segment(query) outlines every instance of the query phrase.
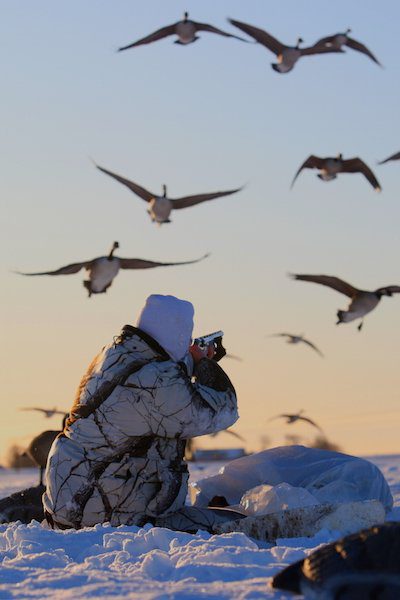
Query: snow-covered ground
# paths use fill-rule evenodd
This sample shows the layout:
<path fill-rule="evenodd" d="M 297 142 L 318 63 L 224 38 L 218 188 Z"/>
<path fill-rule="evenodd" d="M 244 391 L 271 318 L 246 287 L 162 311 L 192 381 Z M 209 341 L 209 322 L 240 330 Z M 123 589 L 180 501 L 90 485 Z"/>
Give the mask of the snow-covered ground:
<path fill-rule="evenodd" d="M 218 600 L 222 598 L 249 599 L 263 598 L 286 599 L 292 596 L 269 589 L 270 578 L 283 567 L 303 557 L 316 547 L 337 537 L 334 532 L 322 531 L 312 538 L 279 539 L 276 545 L 256 543 L 239 532 L 215 536 L 203 532 L 193 535 L 156 528 L 121 527 L 116 529 L 106 526 L 98 526 L 80 531 L 51 531 L 34 522 L 29 525 L 16 524 L 0 525 L 0 599 L 22 598 L 85 599 L 93 598 L 192 599 L 205 598 Z M 395 501 L 393 510 L 387 518 L 400 521 L 400 456 L 368 457 L 380 468 L 390 485 Z M 37 472 L 30 470 L 14 471 L 0 470 L 0 497 L 37 483 Z M 191 477 L 192 481 L 216 474 L 222 463 L 191 464 Z"/>

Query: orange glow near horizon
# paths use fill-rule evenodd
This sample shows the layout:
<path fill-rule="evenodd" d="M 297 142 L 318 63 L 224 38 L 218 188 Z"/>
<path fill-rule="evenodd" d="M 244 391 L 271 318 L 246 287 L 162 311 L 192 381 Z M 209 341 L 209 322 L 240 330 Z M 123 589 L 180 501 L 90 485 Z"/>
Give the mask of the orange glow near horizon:
<path fill-rule="evenodd" d="M 118 5 L 72 2 L 55 5 L 48 0 L 22 7 L 6 0 L 0 28 L 1 38 L 10 57 L 3 65 L 3 153 L 1 262 L 3 275 L 2 311 L 0 456 L 14 440 L 21 444 L 45 428 L 57 428 L 61 420 L 18 410 L 29 405 L 70 409 L 77 385 L 91 359 L 127 323 L 132 323 L 150 293 L 172 294 L 192 301 L 195 307 L 195 336 L 222 329 L 228 351 L 243 358 L 242 362 L 224 359 L 223 364 L 238 392 L 240 418 L 234 429 L 245 438 L 248 451 L 283 444 L 287 435 L 297 435 L 308 444 L 318 432 L 306 424 L 286 425 L 283 420 L 268 421 L 275 415 L 304 410 L 343 451 L 363 455 L 399 452 L 398 334 L 400 323 L 400 295 L 382 299 L 359 333 L 354 323 L 335 326 L 337 309 L 346 309 L 349 299 L 328 288 L 289 279 L 288 272 L 336 275 L 365 290 L 399 283 L 400 162 L 378 166 L 376 162 L 400 149 L 397 121 L 399 89 L 399 59 L 393 48 L 400 17 L 400 5 L 393 0 L 360 3 L 338 0 L 333 4 L 310 0 L 306 7 L 290 0 L 266 5 L 265 0 L 185 3 L 192 17 L 231 30 L 227 16 L 264 27 L 290 44 L 300 34 L 309 42 L 352 25 L 354 36 L 366 43 L 386 67 L 382 70 L 365 56 L 348 49 L 344 55 L 310 57 L 285 76 L 271 71 L 273 56 L 263 47 L 202 32 L 200 40 L 186 49 L 173 44 L 171 39 L 117 54 L 115 48 L 178 18 L 183 10 L 177 1 L 152 0 L 150 9 L 142 3 L 121 0 Z M 69 276 L 25 278 L 11 271 L 43 271 L 106 254 L 114 240 L 119 240 L 118 256 L 167 261 L 192 260 L 210 251 L 211 255 L 199 264 L 120 273 L 107 293 L 87 299 L 82 283 L 84 272 Z M 150 222 L 145 203 L 126 188 L 96 170 L 89 158 L 157 193 L 165 182 L 172 197 L 245 186 L 239 193 L 171 214 L 172 223 L 158 227 Z M 316 179 L 315 172 L 305 169 L 290 192 L 290 182 L 298 167 L 310 153 L 325 156 L 340 153 L 365 159 L 384 188 L 379 196 L 362 176 L 344 174 L 328 184 Z M 282 331 L 305 334 L 324 352 L 324 359 L 304 345 L 293 346 L 267 335 Z M 197 440 L 198 447 L 241 445 L 236 439 L 225 434 Z"/>

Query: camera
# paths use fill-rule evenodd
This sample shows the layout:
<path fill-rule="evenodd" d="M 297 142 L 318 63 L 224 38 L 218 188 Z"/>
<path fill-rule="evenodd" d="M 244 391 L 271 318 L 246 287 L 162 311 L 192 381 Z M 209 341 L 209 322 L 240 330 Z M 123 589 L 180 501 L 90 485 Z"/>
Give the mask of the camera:
<path fill-rule="evenodd" d="M 224 332 L 220 330 L 215 332 L 214 332 L 194 339 L 193 344 L 199 346 L 199 348 L 204 349 L 209 346 L 213 345 L 215 353 L 213 360 L 218 361 L 226 355 L 226 351 L 222 344 L 222 340 Z"/>

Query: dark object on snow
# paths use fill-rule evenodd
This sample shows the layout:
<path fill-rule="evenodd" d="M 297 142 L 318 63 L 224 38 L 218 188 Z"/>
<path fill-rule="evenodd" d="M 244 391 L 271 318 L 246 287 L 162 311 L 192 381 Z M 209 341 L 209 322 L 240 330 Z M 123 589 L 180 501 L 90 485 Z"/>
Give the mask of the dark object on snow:
<path fill-rule="evenodd" d="M 52 444 L 57 437 L 64 429 L 69 414 L 63 413 L 64 417 L 62 423 L 62 428 L 59 430 L 46 430 L 36 436 L 33 439 L 26 450 L 26 453 L 29 457 L 40 469 L 40 478 L 39 485 L 43 485 L 43 475 L 47 464 L 47 460 Z"/>
<path fill-rule="evenodd" d="M 45 490 L 45 486 L 39 485 L 13 494 L 0 500 L 0 523 L 6 523 L 14 521 L 20 521 L 27 524 L 34 520 L 41 522 L 44 518 L 44 513 L 42 503 L 42 496 Z"/>
<path fill-rule="evenodd" d="M 318 549 L 305 559 L 290 565 L 273 578 L 271 586 L 298 594 L 302 593 L 323 600 L 398 600 L 400 596 L 400 522 L 388 522 L 345 537 L 335 542 Z"/>

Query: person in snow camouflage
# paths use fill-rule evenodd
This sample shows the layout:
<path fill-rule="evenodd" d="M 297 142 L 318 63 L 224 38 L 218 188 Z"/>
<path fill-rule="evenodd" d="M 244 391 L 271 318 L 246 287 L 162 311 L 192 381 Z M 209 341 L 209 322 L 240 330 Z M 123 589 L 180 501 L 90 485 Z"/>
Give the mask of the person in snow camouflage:
<path fill-rule="evenodd" d="M 61 528 L 79 528 L 105 522 L 114 525 L 142 525 L 148 522 L 175 529 L 194 531 L 200 528 L 211 530 L 216 520 L 227 518 L 207 510 L 184 506 L 187 491 L 188 471 L 184 458 L 186 439 L 215 432 L 231 426 L 238 419 L 236 395 L 232 383 L 216 361 L 224 355 L 224 351 L 213 357 L 214 350 L 191 345 L 194 309 L 191 303 L 169 296 L 152 295 L 148 298 L 135 327 L 126 324 L 120 335 L 94 358 L 82 380 L 64 430 L 55 441 L 50 452 L 46 472 L 46 491 L 43 496 L 44 512 L 51 526 Z"/>

